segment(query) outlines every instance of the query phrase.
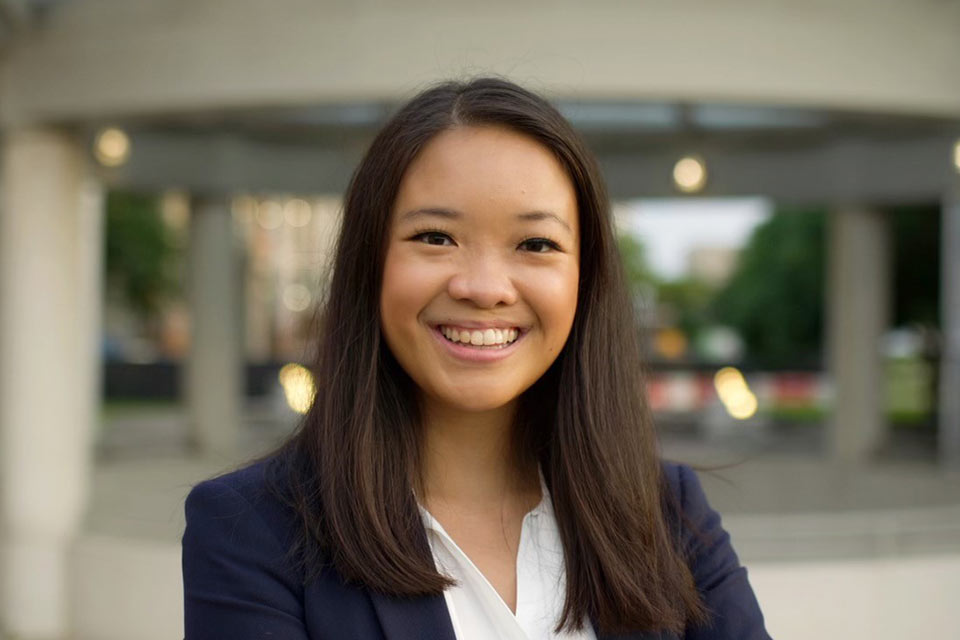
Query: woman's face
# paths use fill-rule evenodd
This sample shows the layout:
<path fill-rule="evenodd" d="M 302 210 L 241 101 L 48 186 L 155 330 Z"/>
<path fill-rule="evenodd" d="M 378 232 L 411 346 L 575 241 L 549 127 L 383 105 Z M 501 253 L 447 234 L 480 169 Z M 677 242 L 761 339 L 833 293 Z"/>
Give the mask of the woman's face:
<path fill-rule="evenodd" d="M 580 243 L 576 194 L 570 178 L 550 150 L 531 138 L 500 126 L 451 128 L 432 139 L 404 174 L 393 209 L 380 302 L 383 334 L 394 357 L 419 387 L 424 401 L 459 410 L 482 411 L 501 407 L 511 402 L 534 383 L 556 359 L 569 335 L 577 304 Z"/>

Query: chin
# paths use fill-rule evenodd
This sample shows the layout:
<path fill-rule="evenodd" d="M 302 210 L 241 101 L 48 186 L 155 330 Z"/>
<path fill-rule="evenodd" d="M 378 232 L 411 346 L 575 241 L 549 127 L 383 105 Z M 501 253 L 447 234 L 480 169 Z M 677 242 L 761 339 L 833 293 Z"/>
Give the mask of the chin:
<path fill-rule="evenodd" d="M 518 398 L 520 394 L 500 393 L 474 393 L 467 394 L 436 394 L 436 399 L 450 408 L 465 412 L 478 413 L 499 409 L 509 404 Z"/>

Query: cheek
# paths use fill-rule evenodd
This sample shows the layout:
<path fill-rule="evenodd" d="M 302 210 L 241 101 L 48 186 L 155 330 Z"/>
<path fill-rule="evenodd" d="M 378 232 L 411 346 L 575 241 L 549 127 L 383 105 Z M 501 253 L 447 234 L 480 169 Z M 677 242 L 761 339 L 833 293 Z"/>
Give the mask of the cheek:
<path fill-rule="evenodd" d="M 380 299 L 380 311 L 384 330 L 389 337 L 408 329 L 416 323 L 420 313 L 436 295 L 438 274 L 436 269 L 421 261 L 406 259 L 402 254 L 394 255 L 388 254 L 385 263 Z"/>
<path fill-rule="evenodd" d="M 579 273 L 577 265 L 571 265 L 565 269 L 542 274 L 538 277 L 530 279 L 526 296 L 549 336 L 562 344 L 566 340 L 576 312 L 579 283 Z"/>
<path fill-rule="evenodd" d="M 404 262 L 393 259 L 388 255 L 385 265 L 380 298 L 380 310 L 384 332 L 389 336 L 395 336 L 398 326 L 403 324 L 403 319 L 412 309 L 411 291 L 409 287 L 404 286 L 404 282 L 409 282 L 410 275 Z"/>

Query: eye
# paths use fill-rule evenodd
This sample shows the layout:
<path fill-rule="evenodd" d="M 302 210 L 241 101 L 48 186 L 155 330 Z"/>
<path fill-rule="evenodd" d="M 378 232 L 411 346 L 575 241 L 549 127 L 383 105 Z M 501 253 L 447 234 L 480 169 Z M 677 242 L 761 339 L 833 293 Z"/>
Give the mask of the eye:
<path fill-rule="evenodd" d="M 452 238 L 445 233 L 438 231 L 424 231 L 418 233 L 411 237 L 411 240 L 415 240 L 422 243 L 435 246 L 453 246 L 454 244 Z"/>
<path fill-rule="evenodd" d="M 560 246 L 555 242 L 546 238 L 541 238 L 529 238 L 520 243 L 520 247 L 525 249 L 527 251 L 535 253 L 546 253 L 552 251 L 560 251 Z"/>

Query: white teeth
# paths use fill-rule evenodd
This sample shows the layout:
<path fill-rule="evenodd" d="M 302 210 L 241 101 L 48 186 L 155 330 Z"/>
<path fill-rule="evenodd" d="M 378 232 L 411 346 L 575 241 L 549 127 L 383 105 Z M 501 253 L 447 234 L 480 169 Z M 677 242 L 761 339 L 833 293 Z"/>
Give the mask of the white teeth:
<path fill-rule="evenodd" d="M 497 329 L 491 328 L 483 330 L 462 330 L 441 325 L 440 329 L 442 334 L 450 341 L 477 346 L 505 346 L 516 340 L 519 335 L 518 329 Z"/>

